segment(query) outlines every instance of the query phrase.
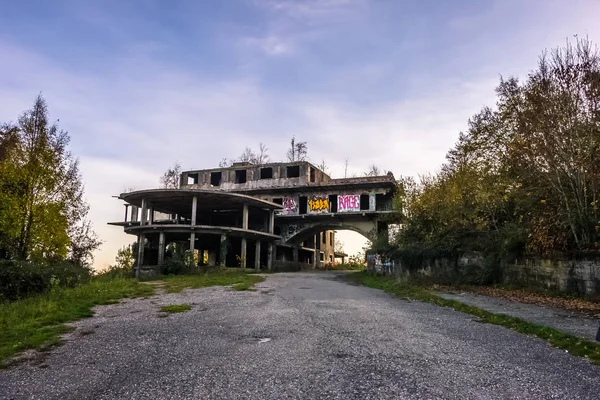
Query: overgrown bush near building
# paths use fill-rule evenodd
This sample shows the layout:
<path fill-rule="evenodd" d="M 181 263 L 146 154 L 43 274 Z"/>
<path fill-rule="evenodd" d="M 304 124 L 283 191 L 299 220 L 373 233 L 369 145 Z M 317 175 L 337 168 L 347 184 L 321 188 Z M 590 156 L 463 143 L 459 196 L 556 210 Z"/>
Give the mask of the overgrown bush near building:
<path fill-rule="evenodd" d="M 89 282 L 91 275 L 91 271 L 87 268 L 79 266 L 72 262 L 65 261 L 52 263 L 38 263 L 27 261 L 0 260 L 0 301 L 11 301 L 25 298 L 32 295 L 46 292 L 55 287 L 73 287 L 85 282 Z"/>

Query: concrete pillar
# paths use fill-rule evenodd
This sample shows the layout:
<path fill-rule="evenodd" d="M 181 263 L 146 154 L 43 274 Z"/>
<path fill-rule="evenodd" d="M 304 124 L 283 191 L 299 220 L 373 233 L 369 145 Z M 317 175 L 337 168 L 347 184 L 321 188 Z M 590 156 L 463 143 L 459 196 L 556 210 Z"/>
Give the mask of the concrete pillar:
<path fill-rule="evenodd" d="M 274 220 L 275 214 L 274 210 L 270 210 L 269 219 L 269 224 L 268 233 L 273 234 L 274 232 Z"/>
<path fill-rule="evenodd" d="M 314 250 L 313 263 L 313 270 L 317 268 L 317 260 L 319 256 L 318 252 L 317 254 L 317 249 L 318 235 L 315 235 L 314 238 L 314 242 L 313 246 Z"/>
<path fill-rule="evenodd" d="M 222 266 L 226 266 L 227 248 L 227 236 L 224 234 L 222 234 L 220 240 L 220 245 L 219 262 Z"/>
<path fill-rule="evenodd" d="M 194 259 L 195 241 L 195 232 L 191 232 L 193 233 L 190 233 L 190 255 L 191 259 L 190 260 L 190 264 L 191 266 L 195 266 Z"/>
<path fill-rule="evenodd" d="M 248 204 L 246 203 L 245 202 L 243 206 L 242 217 L 242 228 L 244 229 L 248 229 L 248 217 L 249 213 Z"/>
<path fill-rule="evenodd" d="M 315 237 L 316 244 L 315 249 L 315 268 L 319 268 L 320 266 L 321 261 L 320 258 L 321 242 L 321 238 L 319 234 L 318 233 Z"/>
<path fill-rule="evenodd" d="M 137 267 L 135 273 L 136 278 L 140 279 L 140 274 L 141 266 L 143 265 L 144 247 L 145 238 L 144 234 L 139 234 L 138 237 L 138 248 L 137 263 Z"/>
<path fill-rule="evenodd" d="M 296 263 L 298 263 L 299 259 L 299 253 L 298 248 L 297 246 L 293 248 L 293 261 Z"/>
<path fill-rule="evenodd" d="M 128 216 L 128 212 L 129 204 L 125 204 L 125 216 L 124 221 L 127 222 Z"/>
<path fill-rule="evenodd" d="M 267 266 L 269 271 L 272 271 L 273 265 L 274 250 L 274 246 L 272 242 L 269 242 L 268 247 Z"/>
<path fill-rule="evenodd" d="M 246 264 L 247 248 L 247 240 L 246 238 L 242 238 L 241 241 L 241 268 L 246 268 Z"/>
<path fill-rule="evenodd" d="M 160 232 L 159 235 L 159 239 L 158 258 L 158 265 L 160 265 L 164 262 L 165 242 L 165 236 L 164 232 Z"/>
<path fill-rule="evenodd" d="M 255 250 L 255 267 L 256 271 L 259 271 L 260 269 L 260 260 L 261 244 L 260 240 L 258 240 L 256 241 Z"/>
<path fill-rule="evenodd" d="M 140 218 L 141 225 L 145 225 L 147 220 L 147 203 L 145 197 L 143 200 L 142 198 L 141 215 L 141 220 Z"/>
<path fill-rule="evenodd" d="M 197 206 L 197 196 L 194 196 L 192 200 L 191 220 L 191 224 L 192 226 L 196 225 Z"/>
<path fill-rule="evenodd" d="M 154 211 L 153 207 L 149 207 L 149 224 L 152 225 L 154 224 Z"/>

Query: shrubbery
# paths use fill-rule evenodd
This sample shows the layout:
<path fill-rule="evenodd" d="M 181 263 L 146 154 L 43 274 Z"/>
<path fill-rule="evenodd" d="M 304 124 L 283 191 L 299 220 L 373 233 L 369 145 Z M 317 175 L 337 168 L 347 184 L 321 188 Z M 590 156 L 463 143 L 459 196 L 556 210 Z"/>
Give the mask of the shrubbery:
<path fill-rule="evenodd" d="M 37 263 L 26 261 L 0 260 L 0 301 L 13 300 L 21 299 L 34 294 L 46 292 L 53 287 L 74 287 L 79 284 L 90 280 L 91 276 L 91 271 L 86 268 L 78 266 L 73 263 L 65 261 L 53 263 Z"/>

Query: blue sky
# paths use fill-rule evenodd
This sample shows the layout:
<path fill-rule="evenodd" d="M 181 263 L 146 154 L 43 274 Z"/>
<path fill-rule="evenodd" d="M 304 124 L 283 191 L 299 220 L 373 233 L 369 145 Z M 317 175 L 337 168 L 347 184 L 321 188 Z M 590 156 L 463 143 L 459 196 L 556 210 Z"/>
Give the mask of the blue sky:
<path fill-rule="evenodd" d="M 105 222 L 122 219 L 122 205 L 110 197 L 125 190 L 156 187 L 160 174 L 177 159 L 185 169 L 214 167 L 222 157 L 236 158 L 246 146 L 257 147 L 261 141 L 269 147 L 272 161 L 283 160 L 291 136 L 308 142 L 310 159 L 318 163 L 324 158 L 335 176 L 343 176 L 345 159 L 349 159 L 349 174 L 361 174 L 373 163 L 397 175 L 416 175 L 436 170 L 472 115 L 485 105 L 494 105 L 494 89 L 500 75 L 525 77 L 544 49 L 558 46 L 577 33 L 600 44 L 600 3 L 596 0 L 317 0 L 95 1 L 60 0 L 50 1 L 2 1 L 0 17 L 0 121 L 15 120 L 42 91 L 52 114 L 71 135 L 73 152 L 79 157 L 93 222 L 105 243 L 96 257 L 98 268 L 112 262 L 117 248 L 133 239 Z M 361 243 L 351 235 L 343 239 L 351 247 Z"/>

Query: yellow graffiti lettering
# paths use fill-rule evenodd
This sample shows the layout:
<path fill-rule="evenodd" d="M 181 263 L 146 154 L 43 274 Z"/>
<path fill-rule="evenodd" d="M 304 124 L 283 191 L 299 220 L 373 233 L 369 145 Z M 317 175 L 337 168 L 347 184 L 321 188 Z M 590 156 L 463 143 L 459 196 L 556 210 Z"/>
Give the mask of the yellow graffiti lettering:
<path fill-rule="evenodd" d="M 313 198 L 315 199 L 310 199 L 308 202 L 310 212 L 311 211 L 323 211 L 323 210 L 327 211 L 329 208 L 329 203 L 328 199 L 318 198 Z"/>

